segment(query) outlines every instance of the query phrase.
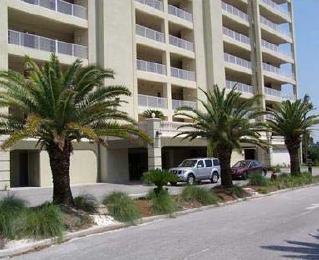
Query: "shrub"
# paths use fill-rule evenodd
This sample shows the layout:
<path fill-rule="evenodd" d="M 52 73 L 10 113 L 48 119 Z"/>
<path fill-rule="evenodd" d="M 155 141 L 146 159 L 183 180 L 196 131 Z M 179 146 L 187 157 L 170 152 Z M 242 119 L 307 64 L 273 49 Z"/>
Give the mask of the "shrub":
<path fill-rule="evenodd" d="M 200 203 L 203 205 L 207 205 L 216 204 L 217 202 L 217 198 L 213 191 L 206 189 L 198 187 L 192 186 L 188 186 L 184 188 L 181 194 L 183 200 L 188 201 L 195 201 Z"/>
<path fill-rule="evenodd" d="M 110 215 L 115 219 L 122 222 L 129 222 L 134 223 L 141 217 L 141 213 L 140 213 L 138 208 L 134 202 L 129 196 L 124 193 L 120 192 L 114 192 L 104 197 L 103 202 L 104 205 L 107 205 L 109 212 Z"/>
<path fill-rule="evenodd" d="M 21 199 L 11 195 L 6 197 L 5 197 L 0 200 L 0 238 L 4 238 L 13 239 L 17 236 L 18 230 L 21 226 L 19 223 L 19 218 L 25 210 L 26 209 L 26 205 L 25 201 Z"/>
<path fill-rule="evenodd" d="M 162 190 L 158 193 L 157 193 L 153 190 L 151 190 L 148 194 L 148 196 L 147 196 L 152 202 L 152 209 L 154 213 L 159 214 L 169 214 L 171 217 L 175 211 L 176 211 L 178 207 L 177 204 L 173 198 L 169 194 L 166 190 Z"/>
<path fill-rule="evenodd" d="M 74 198 L 74 200 L 76 208 L 84 211 L 88 213 L 96 213 L 98 208 L 98 202 L 95 197 L 90 194 L 84 194 Z"/>
<path fill-rule="evenodd" d="M 24 225 L 23 231 L 24 235 L 28 237 L 32 237 L 37 239 L 42 238 L 57 237 L 61 240 L 64 230 L 64 223 L 61 210 L 58 206 L 52 204 L 46 203 L 40 206 L 28 209 L 24 217 Z"/>
<path fill-rule="evenodd" d="M 265 177 L 260 174 L 251 174 L 249 177 L 249 182 L 251 185 L 260 186 L 266 186 L 268 185 L 268 181 Z"/>
<path fill-rule="evenodd" d="M 230 195 L 234 197 L 241 198 L 245 197 L 245 193 L 246 194 L 242 187 L 238 186 L 234 185 L 236 186 L 231 187 L 233 188 L 228 188 L 227 191 Z"/>
<path fill-rule="evenodd" d="M 142 115 L 144 116 L 142 117 L 149 118 L 153 118 L 153 114 L 155 117 L 155 118 L 164 119 L 165 117 L 163 113 L 164 112 L 162 112 L 158 110 L 147 109 L 149 110 L 145 110 Z"/>
<path fill-rule="evenodd" d="M 144 174 L 144 181 L 148 183 L 153 183 L 156 187 L 154 190 L 155 193 L 158 194 L 163 190 L 163 186 L 167 185 L 168 182 L 176 182 L 178 181 L 178 177 L 175 175 L 165 170 L 157 169 L 153 170 L 152 170 Z"/>

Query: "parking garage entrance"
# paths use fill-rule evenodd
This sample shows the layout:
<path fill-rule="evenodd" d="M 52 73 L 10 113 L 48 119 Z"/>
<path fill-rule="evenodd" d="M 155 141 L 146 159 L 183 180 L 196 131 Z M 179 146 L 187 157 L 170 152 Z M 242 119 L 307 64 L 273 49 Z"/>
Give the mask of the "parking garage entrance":
<path fill-rule="evenodd" d="M 148 156 L 147 149 L 145 148 L 130 148 L 128 152 L 129 160 L 129 180 L 132 181 L 140 181 L 142 177 L 144 172 L 147 172 L 148 168 Z"/>

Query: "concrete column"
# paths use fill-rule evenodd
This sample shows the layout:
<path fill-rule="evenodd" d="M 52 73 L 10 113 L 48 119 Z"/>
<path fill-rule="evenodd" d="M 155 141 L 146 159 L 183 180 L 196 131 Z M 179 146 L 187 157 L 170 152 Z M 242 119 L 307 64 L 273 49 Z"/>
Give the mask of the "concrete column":
<path fill-rule="evenodd" d="M 0 22 L 1 20 L 0 33 L 0 70 L 8 70 L 8 45 L 7 41 L 8 37 L 8 11 L 7 0 L 0 2 L 0 11 L 1 17 Z M 2 150 L 0 150 L 0 190 L 5 190 L 10 188 L 10 152 L 5 152 Z M 7 137 L 8 136 L 0 136 L 0 146 Z M 7 113 L 8 111 L 7 107 L 6 109 L 1 109 L 1 112 Z"/>
<path fill-rule="evenodd" d="M 149 136 L 153 139 L 154 144 L 153 146 L 149 145 L 148 146 L 148 170 L 157 169 L 162 169 L 162 165 L 161 148 L 162 148 L 161 143 L 161 129 L 160 124 L 161 126 L 161 120 L 156 118 L 150 118 L 152 119 L 147 119 L 147 132 Z"/>

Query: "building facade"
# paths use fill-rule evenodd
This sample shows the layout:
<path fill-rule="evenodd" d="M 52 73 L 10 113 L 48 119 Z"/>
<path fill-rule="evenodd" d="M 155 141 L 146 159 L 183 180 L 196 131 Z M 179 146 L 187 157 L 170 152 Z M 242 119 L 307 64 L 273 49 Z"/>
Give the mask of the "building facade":
<path fill-rule="evenodd" d="M 180 162 L 183 158 L 206 155 L 206 144 L 204 140 L 186 141 L 171 138 L 178 132 L 177 127 L 185 123 L 185 119 L 174 116 L 174 111 L 181 106 L 199 106 L 197 99 L 204 98 L 199 88 L 207 90 L 216 84 L 220 87 L 232 88 L 236 84 L 244 99 L 257 94 L 263 94 L 261 105 L 263 109 L 271 108 L 274 103 L 287 99 L 294 100 L 297 96 L 296 63 L 292 0 L 90 0 L 1 0 L 0 5 L 0 36 L 0 69 L 11 69 L 23 73 L 23 63 L 24 55 L 28 55 L 40 65 L 50 58 L 50 52 L 55 52 L 65 67 L 77 58 L 82 59 L 84 64 L 97 64 L 106 68 L 112 68 L 116 73 L 115 80 L 105 83 L 126 85 L 132 93 L 123 109 L 132 117 L 139 121 L 140 128 L 148 132 L 154 138 L 154 148 L 136 141 L 128 141 L 109 138 L 107 148 L 86 141 L 75 145 L 75 150 L 71 160 L 71 183 L 120 182 L 140 179 L 142 173 L 148 169 L 160 167 L 169 168 Z M 51 177 L 48 157 L 45 151 L 39 151 L 35 146 L 36 140 L 26 140 L 13 147 L 10 152 L 0 152 L 0 188 L 20 186 L 51 186 Z M 232 161 L 244 158 L 257 158 L 270 165 L 288 163 L 289 158 L 281 137 L 264 136 L 274 145 L 269 151 L 261 151 L 255 147 L 247 146 L 241 154 L 233 153 Z M 164 120 L 142 118 L 142 113 L 148 109 L 161 110 L 165 116 Z"/>

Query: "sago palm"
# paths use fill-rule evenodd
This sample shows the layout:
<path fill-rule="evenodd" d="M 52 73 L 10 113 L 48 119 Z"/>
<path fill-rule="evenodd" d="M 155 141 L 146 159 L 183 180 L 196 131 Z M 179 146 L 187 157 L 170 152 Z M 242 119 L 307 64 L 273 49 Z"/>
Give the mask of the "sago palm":
<path fill-rule="evenodd" d="M 207 139 L 208 143 L 208 156 L 212 156 L 213 151 L 219 158 L 221 166 L 221 185 L 228 188 L 233 186 L 232 182 L 230 166 L 232 152 L 234 149 L 241 150 L 243 144 L 252 144 L 261 147 L 265 145 L 260 139 L 260 131 L 265 130 L 265 126 L 258 119 L 260 112 L 257 105 L 260 97 L 258 96 L 248 99 L 241 99 L 241 93 L 236 91 L 235 86 L 231 91 L 227 93 L 225 88 L 221 90 L 216 84 L 213 89 L 203 92 L 207 100 L 198 100 L 204 109 L 197 109 L 189 107 L 185 107 L 179 108 L 177 115 L 181 115 L 193 121 L 193 123 L 183 125 L 179 128 L 182 132 L 174 136 L 184 136 L 183 139 L 188 139 L 192 140 L 199 137 Z M 193 130 L 183 131 L 186 128 L 193 128 Z"/>
<path fill-rule="evenodd" d="M 312 105 L 307 101 L 298 100 L 293 102 L 288 100 L 275 105 L 274 108 L 269 110 L 268 112 L 271 116 L 267 121 L 268 124 L 272 131 L 274 135 L 283 136 L 284 138 L 285 144 L 288 150 L 290 158 L 290 170 L 292 174 L 300 173 L 300 169 L 299 150 L 303 134 L 311 131 L 313 126 L 319 123 L 318 115 L 308 115 L 313 109 Z"/>
<path fill-rule="evenodd" d="M 99 142 L 103 142 L 101 137 L 110 136 L 125 138 L 129 138 L 134 135 L 149 141 L 148 136 L 136 128 L 136 122 L 128 116 L 128 114 L 119 110 L 122 101 L 119 97 L 123 95 L 128 97 L 131 93 L 125 86 L 105 86 L 104 81 L 109 78 L 113 78 L 114 74 L 111 69 L 104 69 L 94 66 L 82 67 L 82 62 L 77 60 L 63 71 L 57 57 L 53 53 L 50 60 L 41 68 L 26 56 L 25 61 L 26 76 L 10 70 L 0 72 L 0 84 L 2 88 L 0 92 L 0 107 L 9 109 L 10 113 L 0 113 L 0 133 L 10 135 L 1 146 L 5 150 L 24 138 L 37 138 L 41 147 L 47 150 L 49 157 L 53 180 L 53 202 L 70 206 L 74 204 L 70 186 L 69 170 L 70 158 L 73 148 L 72 141 L 79 141 L 84 138 Z"/>

